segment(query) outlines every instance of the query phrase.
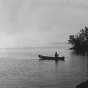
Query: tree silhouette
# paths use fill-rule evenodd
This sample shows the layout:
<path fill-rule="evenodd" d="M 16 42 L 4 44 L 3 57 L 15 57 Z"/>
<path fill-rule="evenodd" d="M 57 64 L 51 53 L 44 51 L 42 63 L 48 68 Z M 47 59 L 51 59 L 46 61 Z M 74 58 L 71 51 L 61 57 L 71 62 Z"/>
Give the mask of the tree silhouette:
<path fill-rule="evenodd" d="M 69 40 L 68 40 L 71 45 L 72 43 L 72 48 L 71 49 L 75 50 L 77 53 L 82 54 L 88 54 L 88 27 L 85 26 L 85 28 L 80 30 L 80 32 L 78 32 L 78 33 L 74 35 L 70 35 L 69 38 Z"/>

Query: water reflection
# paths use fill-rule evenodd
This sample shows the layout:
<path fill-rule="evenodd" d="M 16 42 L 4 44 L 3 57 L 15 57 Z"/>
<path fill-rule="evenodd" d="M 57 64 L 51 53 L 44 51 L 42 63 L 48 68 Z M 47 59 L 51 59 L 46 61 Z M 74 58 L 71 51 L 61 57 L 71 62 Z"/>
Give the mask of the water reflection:
<path fill-rule="evenodd" d="M 75 55 L 77 54 L 70 53 L 70 51 L 66 50 L 64 50 L 65 61 L 59 61 L 61 60 L 54 62 L 56 61 L 39 61 L 38 54 L 39 53 L 37 49 L 35 50 L 34 50 L 32 55 L 30 54 L 31 50 L 28 51 L 21 50 L 20 53 L 17 53 L 17 50 L 16 52 L 17 54 L 12 54 L 11 52 L 11 57 L 9 54 L 9 57 L 5 59 L 0 58 L 0 77 L 3 77 L 0 80 L 0 87 L 2 84 L 2 88 L 16 88 L 15 86 L 17 86 L 17 88 L 74 88 L 79 84 L 82 82 L 87 80 L 88 78 L 88 57 L 80 55 Z M 47 48 L 43 48 L 45 49 L 41 49 L 41 52 L 45 51 L 44 55 L 47 51 Z M 52 51 L 50 47 L 50 52 L 54 51 L 54 49 L 53 47 Z M 21 58 L 23 55 L 25 58 L 26 59 Z M 22 59 L 18 59 L 18 55 L 19 57 Z M 37 58 L 37 60 L 33 60 L 36 58 Z M 24 51 L 24 55 L 23 52 Z M 4 87 L 5 86 L 7 87 Z"/>
<path fill-rule="evenodd" d="M 84 60 L 84 70 L 86 74 L 87 78 L 88 76 L 88 56 L 86 56 Z"/>

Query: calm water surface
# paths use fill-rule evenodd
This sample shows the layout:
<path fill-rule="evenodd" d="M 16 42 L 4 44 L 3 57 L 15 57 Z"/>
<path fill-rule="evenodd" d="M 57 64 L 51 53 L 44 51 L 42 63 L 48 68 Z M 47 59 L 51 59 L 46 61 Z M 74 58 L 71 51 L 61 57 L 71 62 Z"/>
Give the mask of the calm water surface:
<path fill-rule="evenodd" d="M 68 48 L 70 47 L 67 45 L 62 45 L 62 44 L 55 47 L 50 47 L 34 48 L 16 49 L 0 49 L 0 88 L 75 88 L 76 85 L 83 81 L 87 80 L 88 78 L 88 60 L 86 56 L 79 56 L 72 54 L 70 50 Z M 38 54 L 40 54 L 54 56 L 54 53 L 57 49 L 60 50 L 59 52 L 61 56 L 65 55 L 65 61 L 60 61 L 57 63 L 56 63 L 53 61 L 41 61 L 39 62 Z"/>

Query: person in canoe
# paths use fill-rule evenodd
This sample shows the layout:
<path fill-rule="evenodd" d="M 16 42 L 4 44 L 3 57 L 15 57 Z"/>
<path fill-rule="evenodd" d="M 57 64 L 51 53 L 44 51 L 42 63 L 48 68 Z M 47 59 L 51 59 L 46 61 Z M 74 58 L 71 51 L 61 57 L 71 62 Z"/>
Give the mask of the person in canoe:
<path fill-rule="evenodd" d="M 60 55 L 56 52 L 58 51 L 55 52 L 55 57 L 58 57 Z"/>

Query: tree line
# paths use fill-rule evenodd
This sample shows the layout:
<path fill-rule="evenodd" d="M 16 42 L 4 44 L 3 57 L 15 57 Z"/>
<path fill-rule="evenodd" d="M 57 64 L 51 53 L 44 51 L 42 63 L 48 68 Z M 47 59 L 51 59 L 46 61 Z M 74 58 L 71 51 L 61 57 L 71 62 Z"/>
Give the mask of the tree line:
<path fill-rule="evenodd" d="M 72 48 L 70 49 L 73 49 L 76 53 L 86 55 L 84 54 L 88 54 L 88 27 L 86 26 L 77 33 L 72 35 L 69 35 L 69 40 L 68 41 L 71 45 L 72 43 Z"/>

